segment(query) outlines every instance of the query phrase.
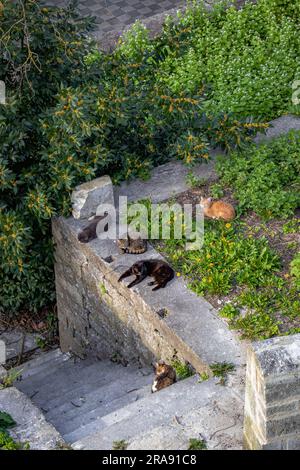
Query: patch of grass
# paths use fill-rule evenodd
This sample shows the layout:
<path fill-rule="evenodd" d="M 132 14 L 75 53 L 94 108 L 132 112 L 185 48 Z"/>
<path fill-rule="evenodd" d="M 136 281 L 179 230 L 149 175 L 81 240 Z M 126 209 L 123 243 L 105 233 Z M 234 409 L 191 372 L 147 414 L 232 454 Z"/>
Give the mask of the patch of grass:
<path fill-rule="evenodd" d="M 266 313 L 260 313 L 254 314 L 252 313 L 245 316 L 237 318 L 231 325 L 233 329 L 241 330 L 241 337 L 244 339 L 257 339 L 261 340 L 266 339 L 279 334 L 280 333 L 279 326 L 279 322 L 275 321 L 271 316 Z"/>
<path fill-rule="evenodd" d="M 22 370 L 18 371 L 14 369 L 10 369 L 5 376 L 0 379 L 0 390 L 6 388 L 11 387 L 21 374 L 22 372 Z"/>
<path fill-rule="evenodd" d="M 199 383 L 200 383 L 209 379 L 210 376 L 209 375 L 207 372 L 202 372 L 204 373 L 200 373 L 199 376 Z"/>
<path fill-rule="evenodd" d="M 164 246 L 164 250 L 175 270 L 186 276 L 189 282 L 189 287 L 199 295 L 212 294 L 220 294 L 225 295 L 231 292 L 236 285 L 257 287 L 261 285 L 269 284 L 280 265 L 279 257 L 270 247 L 265 238 L 256 239 L 252 237 L 247 238 L 243 235 L 241 227 L 238 222 L 225 224 L 217 221 L 205 221 L 204 244 L 202 250 L 186 251 L 184 247 L 185 240 L 166 240 Z"/>
<path fill-rule="evenodd" d="M 237 317 L 240 313 L 239 309 L 233 305 L 228 303 L 219 311 L 220 316 L 231 320 Z"/>
<path fill-rule="evenodd" d="M 177 378 L 178 380 L 182 380 L 192 376 L 195 374 L 191 367 L 188 363 L 184 363 L 178 360 L 179 359 L 173 359 L 175 360 L 171 361 L 171 366 L 175 369 Z"/>
<path fill-rule="evenodd" d="M 218 199 L 222 198 L 224 195 L 224 191 L 222 185 L 219 183 L 215 183 L 210 186 L 210 193 L 213 198 Z"/>
<path fill-rule="evenodd" d="M 225 385 L 228 374 L 234 371 L 236 369 L 235 368 L 234 364 L 225 362 L 216 362 L 212 364 L 211 363 L 210 367 L 213 373 L 214 377 L 216 377 L 220 378 L 220 382 L 218 382 L 222 385 Z"/>
<path fill-rule="evenodd" d="M 128 446 L 128 443 L 124 440 L 116 440 L 118 441 L 113 441 L 112 451 L 113 450 L 126 450 Z"/>
<path fill-rule="evenodd" d="M 207 450 L 207 445 L 205 440 L 201 439 L 194 438 L 190 438 L 189 441 L 189 445 L 188 450 Z"/>
<path fill-rule="evenodd" d="M 186 184 L 190 187 L 194 189 L 195 188 L 199 188 L 205 185 L 207 181 L 206 178 L 202 178 L 195 175 L 194 174 L 193 172 L 189 172 L 186 177 Z"/>
<path fill-rule="evenodd" d="M 239 202 L 239 210 L 243 212 L 250 210 L 254 211 L 264 219 L 279 218 L 285 218 L 293 216 L 295 209 L 300 205 L 300 131 L 292 131 L 287 134 L 274 139 L 258 146 L 254 144 L 241 151 L 232 152 L 228 158 L 218 160 L 217 171 L 224 186 L 228 185 L 234 190 L 234 195 Z M 300 225 L 293 218 L 293 222 L 289 222 L 286 226 L 287 233 L 292 233 Z"/>
<path fill-rule="evenodd" d="M 283 233 L 287 234 L 300 233 L 300 219 L 294 218 L 292 218 L 292 219 L 286 222 L 282 227 Z"/>
<path fill-rule="evenodd" d="M 300 289 L 300 253 L 297 253 L 293 260 L 292 261 L 290 266 L 291 266 L 290 272 L 293 277 L 294 282 L 297 288 Z"/>
<path fill-rule="evenodd" d="M 270 286 L 258 289 L 247 289 L 235 298 L 236 308 L 237 314 L 229 320 L 230 327 L 234 329 L 240 330 L 242 338 L 251 339 L 266 339 L 281 334 L 280 329 L 281 322 L 277 319 L 276 315 L 280 312 L 281 318 L 285 317 L 291 320 L 296 320 L 300 318 L 300 305 L 299 292 L 296 286 L 283 284 L 282 286 Z M 242 308 L 244 312 L 241 314 Z"/>

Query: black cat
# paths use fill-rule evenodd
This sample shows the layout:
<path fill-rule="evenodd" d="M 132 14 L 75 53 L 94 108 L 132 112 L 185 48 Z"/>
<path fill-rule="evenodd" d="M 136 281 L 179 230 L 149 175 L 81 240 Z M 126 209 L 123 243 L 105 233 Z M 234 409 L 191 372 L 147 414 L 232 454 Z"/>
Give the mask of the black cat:
<path fill-rule="evenodd" d="M 119 277 L 119 282 L 123 279 L 132 275 L 136 275 L 136 279 L 129 284 L 128 288 L 135 286 L 143 280 L 149 275 L 155 279 L 147 285 L 156 285 L 152 290 L 154 291 L 165 287 L 169 281 L 173 279 L 174 275 L 173 269 L 165 262 L 161 260 L 151 260 L 142 260 L 135 263 L 126 271 Z"/>

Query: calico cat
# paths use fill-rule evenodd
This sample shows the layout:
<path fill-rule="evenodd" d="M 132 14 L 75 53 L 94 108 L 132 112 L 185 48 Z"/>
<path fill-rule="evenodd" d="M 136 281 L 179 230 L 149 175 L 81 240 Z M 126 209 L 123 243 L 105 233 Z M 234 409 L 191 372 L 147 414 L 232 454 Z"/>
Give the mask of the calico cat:
<path fill-rule="evenodd" d="M 162 360 L 161 360 L 155 364 L 155 376 L 153 384 L 151 389 L 152 393 L 153 393 L 169 386 L 176 382 L 176 373 L 173 367 L 167 364 Z"/>
<path fill-rule="evenodd" d="M 117 240 L 117 244 L 119 249 L 121 253 L 137 254 L 141 254 L 147 251 L 147 240 L 141 238 L 141 236 L 135 237 L 131 236 L 128 232 L 127 234 L 127 238 L 123 237 L 122 239 Z"/>
<path fill-rule="evenodd" d="M 200 205 L 203 210 L 205 216 L 209 218 L 222 220 L 227 221 L 232 221 L 235 217 L 235 211 L 234 207 L 230 204 L 222 201 L 217 201 L 213 202 L 211 198 L 205 198 L 201 197 L 200 201 Z"/>
<path fill-rule="evenodd" d="M 103 219 L 108 215 L 107 212 L 103 215 L 95 216 L 86 227 L 85 227 L 79 232 L 78 236 L 78 240 L 82 243 L 87 243 L 91 241 L 96 238 L 97 238 L 97 226 L 99 221 Z M 107 223 L 105 227 L 104 226 L 104 231 L 107 231 L 108 225 Z"/>
<path fill-rule="evenodd" d="M 148 276 L 154 277 L 154 281 L 151 282 L 147 285 L 156 286 L 151 290 L 155 291 L 166 286 L 169 281 L 173 279 L 174 275 L 173 269 L 165 262 L 161 260 L 155 260 L 151 259 L 149 260 L 142 260 L 135 263 L 126 271 L 121 275 L 118 281 L 120 282 L 123 279 L 132 275 L 136 275 L 136 279 L 130 283 L 127 287 L 130 288 L 138 284 Z"/>

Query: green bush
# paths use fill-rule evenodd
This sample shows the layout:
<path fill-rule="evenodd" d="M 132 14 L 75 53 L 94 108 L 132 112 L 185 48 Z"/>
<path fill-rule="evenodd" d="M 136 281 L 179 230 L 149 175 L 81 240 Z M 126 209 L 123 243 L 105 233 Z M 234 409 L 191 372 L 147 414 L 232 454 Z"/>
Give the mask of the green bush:
<path fill-rule="evenodd" d="M 217 167 L 218 172 L 224 185 L 229 185 L 234 191 L 235 196 L 239 202 L 239 206 L 242 211 L 252 210 L 267 220 L 275 217 L 286 218 L 292 215 L 300 203 L 300 132 L 293 131 L 286 135 L 259 146 L 253 145 L 240 152 L 233 152 L 228 159 L 221 159 Z"/>
<path fill-rule="evenodd" d="M 292 107 L 292 83 L 300 77 L 299 49 L 300 41 L 299 33 L 300 1 L 260 0 L 254 4 L 248 3 L 239 11 L 232 7 L 226 10 L 226 1 L 215 7 L 212 12 L 207 12 L 203 6 L 196 5 L 180 17 L 178 26 L 171 22 L 165 33 L 169 49 L 164 60 L 157 71 L 158 80 L 166 84 L 174 92 L 179 93 L 184 90 L 193 93 L 205 84 L 207 85 L 207 99 L 206 108 L 210 113 L 232 111 L 240 116 L 252 115 L 258 117 L 273 118 L 291 109 L 295 112 L 300 112 L 299 105 Z"/>
<path fill-rule="evenodd" d="M 51 184 L 47 170 L 48 164 L 43 158 L 43 152 L 47 144 L 43 138 L 40 121 L 46 110 L 55 105 L 61 85 L 78 85 L 87 75 L 84 64 L 84 59 L 90 48 L 90 41 L 86 39 L 85 33 L 92 27 L 92 21 L 88 19 L 81 20 L 74 11 L 75 4 L 66 9 L 59 9 L 42 7 L 39 1 L 2 0 L 0 14 L 0 79 L 6 83 L 7 99 L 6 105 L 0 105 L 0 255 L 1 259 L 0 282 L 0 309 L 6 309 L 12 312 L 22 307 L 36 309 L 54 300 L 52 248 L 50 233 L 50 217 L 68 205 L 67 192 L 62 192 L 63 184 Z M 85 178 L 83 170 L 80 177 Z"/>

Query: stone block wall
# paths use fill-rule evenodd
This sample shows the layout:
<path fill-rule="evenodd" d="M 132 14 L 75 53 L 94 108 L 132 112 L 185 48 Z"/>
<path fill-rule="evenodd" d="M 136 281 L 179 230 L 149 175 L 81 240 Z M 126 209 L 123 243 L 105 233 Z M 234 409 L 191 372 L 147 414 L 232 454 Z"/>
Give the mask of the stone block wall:
<path fill-rule="evenodd" d="M 245 414 L 244 429 L 244 446 L 248 449 L 266 449 L 291 450 L 300 449 L 300 334 L 284 337 L 278 337 L 255 343 L 248 350 L 246 380 Z"/>
<path fill-rule="evenodd" d="M 86 220 L 65 219 L 61 217 L 53 220 L 53 235 L 56 247 L 55 252 L 55 275 L 61 349 L 65 352 L 72 352 L 78 356 L 95 355 L 100 358 L 114 358 L 129 362 L 139 361 L 141 365 L 149 365 L 156 359 L 170 360 L 176 356 L 179 360 L 188 362 L 199 372 L 211 373 L 209 365 L 215 362 L 227 361 L 238 366 L 244 362 L 244 356 L 240 348 L 240 344 L 233 332 L 229 331 L 225 322 L 217 316 L 212 306 L 187 288 L 183 279 L 176 277 L 164 288 L 154 293 L 147 280 L 131 289 L 126 288 L 128 281 L 118 283 L 119 275 L 139 259 L 162 258 L 150 245 L 147 252 L 141 255 L 119 254 L 115 241 L 96 239 L 84 245 L 77 240 L 78 233 L 86 224 Z"/>
<path fill-rule="evenodd" d="M 60 218 L 53 221 L 53 233 L 56 244 L 55 263 L 56 289 L 59 321 L 60 341 L 61 350 L 65 352 L 69 351 L 81 357 L 88 355 L 95 355 L 100 358 L 113 358 L 127 362 L 138 362 L 142 365 L 149 365 L 157 357 L 172 357 L 178 349 L 178 342 L 164 326 L 159 317 L 141 298 L 123 284 L 117 281 L 121 271 L 125 270 L 122 263 L 117 268 L 113 262 L 118 256 L 117 248 L 114 242 L 110 240 L 100 240 L 87 244 L 80 244 L 77 239 L 78 228 L 83 225 L 84 221 L 76 222 L 77 231 L 73 231 L 75 221 Z"/>

